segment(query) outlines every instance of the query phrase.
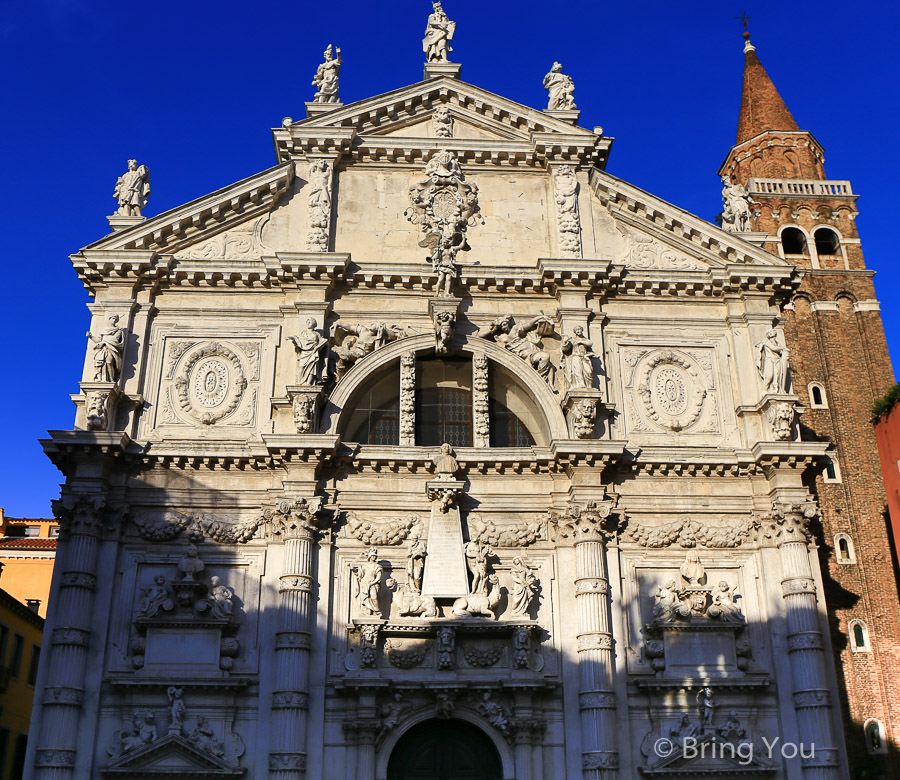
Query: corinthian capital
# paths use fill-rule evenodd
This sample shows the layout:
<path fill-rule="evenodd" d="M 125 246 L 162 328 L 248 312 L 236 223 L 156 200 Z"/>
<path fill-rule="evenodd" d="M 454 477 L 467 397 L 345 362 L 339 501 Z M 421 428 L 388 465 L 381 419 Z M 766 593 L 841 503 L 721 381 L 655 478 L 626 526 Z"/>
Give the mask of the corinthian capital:
<path fill-rule="evenodd" d="M 774 525 L 777 546 L 791 542 L 805 542 L 811 535 L 810 527 L 812 520 L 818 516 L 818 508 L 815 502 L 811 501 L 797 502 L 779 502 L 774 502 L 770 520 Z"/>
<path fill-rule="evenodd" d="M 575 544 L 581 541 L 604 541 L 615 537 L 618 529 L 618 518 L 612 514 L 617 502 L 613 499 L 599 501 L 589 501 L 583 504 L 570 503 L 563 514 L 549 512 L 549 522 L 557 543 Z"/>
<path fill-rule="evenodd" d="M 321 497 L 313 497 L 309 499 L 300 498 L 279 500 L 274 507 L 263 510 L 262 519 L 268 537 L 274 540 L 283 540 L 295 538 L 313 537 L 325 515 Z"/>

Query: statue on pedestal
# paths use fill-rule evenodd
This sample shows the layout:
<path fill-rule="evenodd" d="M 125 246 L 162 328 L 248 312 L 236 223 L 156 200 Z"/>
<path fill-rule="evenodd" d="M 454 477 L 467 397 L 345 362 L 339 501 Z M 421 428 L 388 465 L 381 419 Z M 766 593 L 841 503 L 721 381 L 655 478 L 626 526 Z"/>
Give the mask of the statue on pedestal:
<path fill-rule="evenodd" d="M 118 327 L 119 316 L 114 314 L 108 317 L 109 326 L 98 336 L 94 336 L 89 330 L 86 335 L 95 344 L 94 351 L 94 381 L 101 382 L 115 382 L 118 378 L 121 371 L 126 340 L 126 329 Z"/>
<path fill-rule="evenodd" d="M 787 392 L 788 361 L 790 352 L 788 348 L 779 344 L 777 331 L 771 329 L 766 335 L 766 340 L 757 344 L 756 348 L 758 353 L 757 366 L 759 374 L 763 382 L 766 393 L 782 394 Z"/>
<path fill-rule="evenodd" d="M 114 192 L 114 197 L 119 204 L 114 216 L 135 217 L 140 217 L 150 195 L 149 171 L 146 165 L 138 165 L 137 160 L 131 159 L 127 163 L 128 171 L 118 178 Z"/>
<path fill-rule="evenodd" d="M 585 337 L 583 327 L 575 326 L 573 336 L 563 336 L 561 344 L 561 350 L 563 357 L 563 372 L 568 388 L 591 388 L 593 383 L 593 368 L 591 358 L 596 357 L 593 348 L 592 342 Z"/>
<path fill-rule="evenodd" d="M 562 65 L 558 62 L 554 62 L 550 72 L 545 77 L 543 81 L 544 88 L 548 90 L 549 98 L 547 110 L 576 110 L 573 94 L 574 90 L 574 84 L 571 77 L 562 73 Z"/>
<path fill-rule="evenodd" d="M 323 384 L 324 363 L 327 341 L 316 329 L 316 320 L 309 316 L 305 322 L 305 327 L 298 336 L 292 336 L 288 337 L 293 344 L 297 353 L 297 374 L 298 384 L 310 386 Z"/>
<path fill-rule="evenodd" d="M 312 85 L 317 87 L 313 102 L 322 103 L 338 103 L 339 75 L 342 62 L 341 48 L 334 48 L 330 43 L 324 53 L 324 62 L 318 66 Z M 337 56 L 333 57 L 335 52 Z"/>
<path fill-rule="evenodd" d="M 452 49 L 449 44 L 455 33 L 456 23 L 449 20 L 442 7 L 441 2 L 433 2 L 433 13 L 429 15 L 423 41 L 423 50 L 426 55 L 426 62 L 447 62 L 449 53 Z"/>

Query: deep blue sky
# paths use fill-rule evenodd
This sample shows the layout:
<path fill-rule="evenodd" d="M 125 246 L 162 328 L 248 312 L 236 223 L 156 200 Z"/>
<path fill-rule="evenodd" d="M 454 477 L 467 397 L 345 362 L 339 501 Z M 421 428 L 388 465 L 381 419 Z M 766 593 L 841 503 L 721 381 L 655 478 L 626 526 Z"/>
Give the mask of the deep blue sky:
<path fill-rule="evenodd" d="M 273 165 L 270 131 L 286 114 L 299 119 L 314 90 L 309 84 L 326 45 L 332 41 L 344 50 L 341 95 L 344 104 L 418 81 L 422 76 L 421 38 L 430 4 L 427 0 L 300 2 L 296 0 L 190 0 L 131 3 L 91 0 L 29 0 L 6 4 L 0 16 L 0 208 L 5 282 L 1 289 L 7 371 L 0 387 L 4 445 L 0 451 L 0 504 L 10 516 L 47 515 L 61 479 L 36 442 L 49 429 L 70 429 L 89 320 L 84 293 L 67 256 L 108 232 L 105 216 L 114 210 L 113 186 L 131 155 L 151 167 L 152 195 L 146 214 L 151 216 Z M 709 220 L 720 210 L 720 185 L 715 173 L 735 137 L 743 62 L 738 3 L 646 0 L 632 3 L 447 0 L 445 8 L 458 25 L 453 61 L 462 62 L 464 80 L 539 109 L 547 104 L 541 81 L 555 58 L 574 79 L 582 126 L 602 125 L 615 139 L 608 171 Z M 858 222 L 868 266 L 877 271 L 876 285 L 893 354 L 900 350 L 900 313 L 894 304 L 900 273 L 894 264 L 900 185 L 897 145 L 900 13 L 895 5 L 822 0 L 816 3 L 759 3 L 747 7 L 756 50 L 801 127 L 813 132 L 826 149 L 826 171 L 832 179 L 850 179 L 860 197 Z"/>

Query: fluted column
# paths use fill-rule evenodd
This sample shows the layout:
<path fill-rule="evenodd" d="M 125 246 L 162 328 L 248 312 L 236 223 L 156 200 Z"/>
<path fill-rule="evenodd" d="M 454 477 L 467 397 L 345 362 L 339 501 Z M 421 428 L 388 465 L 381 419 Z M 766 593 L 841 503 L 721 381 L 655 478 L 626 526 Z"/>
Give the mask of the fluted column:
<path fill-rule="evenodd" d="M 41 694 L 43 708 L 35 755 L 34 780 L 68 780 L 73 777 L 77 750 L 78 723 L 83 704 L 86 666 L 96 583 L 96 572 L 105 501 L 102 495 L 63 498 L 53 506 L 60 523 L 60 557 L 63 568 L 54 606 L 55 626 L 49 639 L 48 671 L 44 688 Z M 88 745 L 83 748 L 91 751 L 94 746 Z"/>
<path fill-rule="evenodd" d="M 831 696 L 826 677 L 826 661 L 817 606 L 816 586 L 812 574 L 807 543 L 809 520 L 817 514 L 813 503 L 802 504 L 776 503 L 772 515 L 782 567 L 782 590 L 785 606 L 789 660 L 793 684 L 793 701 L 797 715 L 803 773 L 806 780 L 832 780 L 839 776 L 839 757 L 832 729 Z M 815 745 L 814 755 L 806 755 Z"/>
<path fill-rule="evenodd" d="M 590 502 L 583 508 L 571 505 L 565 516 L 554 516 L 558 537 L 574 543 L 576 564 L 576 608 L 578 624 L 577 653 L 579 676 L 579 702 L 582 738 L 582 773 L 584 780 L 611 780 L 617 776 L 618 762 L 616 739 L 613 642 L 609 616 L 608 601 L 609 586 L 606 571 L 605 546 L 606 520 L 610 517 L 613 502 Z"/>
<path fill-rule="evenodd" d="M 280 601 L 278 616 L 278 629 L 275 640 L 276 678 L 272 701 L 271 746 L 269 757 L 269 777 L 273 780 L 303 780 L 306 768 L 306 732 L 308 708 L 308 687 L 312 617 L 312 600 L 313 582 L 312 573 L 315 525 L 319 505 L 299 500 L 279 502 L 277 510 L 266 515 L 269 538 L 284 543 L 282 571 L 279 582 Z"/>

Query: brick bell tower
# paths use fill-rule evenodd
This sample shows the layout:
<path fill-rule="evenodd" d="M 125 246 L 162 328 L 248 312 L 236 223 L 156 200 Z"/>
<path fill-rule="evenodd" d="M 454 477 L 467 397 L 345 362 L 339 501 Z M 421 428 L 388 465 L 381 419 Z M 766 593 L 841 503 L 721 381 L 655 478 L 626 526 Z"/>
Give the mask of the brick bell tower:
<path fill-rule="evenodd" d="M 736 140 L 718 173 L 745 187 L 751 199 L 749 231 L 739 235 L 806 270 L 802 284 L 781 318 L 787 345 L 790 349 L 792 387 L 803 403 L 800 429 L 803 439 L 832 442 L 832 460 L 808 487 L 818 498 L 823 521 L 818 540 L 827 613 L 838 680 L 851 777 L 900 777 L 900 604 L 886 517 L 886 501 L 873 428 L 869 421 L 871 405 L 895 383 L 870 270 L 866 269 L 856 226 L 856 199 L 850 181 L 826 179 L 823 147 L 809 131 L 801 130 L 766 72 L 745 29 L 743 88 Z"/>

